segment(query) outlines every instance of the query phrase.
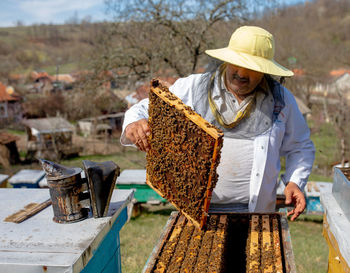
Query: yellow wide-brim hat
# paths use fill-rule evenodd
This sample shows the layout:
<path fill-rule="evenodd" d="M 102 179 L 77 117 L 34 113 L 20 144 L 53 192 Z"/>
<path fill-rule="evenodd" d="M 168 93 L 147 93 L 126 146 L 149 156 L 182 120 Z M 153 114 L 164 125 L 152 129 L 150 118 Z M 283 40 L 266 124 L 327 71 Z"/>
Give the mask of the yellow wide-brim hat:
<path fill-rule="evenodd" d="M 279 64 L 274 59 L 275 48 L 273 35 L 267 31 L 259 27 L 253 26 L 244 26 L 237 29 L 232 35 L 227 47 L 218 49 L 206 50 L 205 53 L 217 59 L 242 67 L 267 74 L 279 76 L 294 76 L 293 72 Z"/>

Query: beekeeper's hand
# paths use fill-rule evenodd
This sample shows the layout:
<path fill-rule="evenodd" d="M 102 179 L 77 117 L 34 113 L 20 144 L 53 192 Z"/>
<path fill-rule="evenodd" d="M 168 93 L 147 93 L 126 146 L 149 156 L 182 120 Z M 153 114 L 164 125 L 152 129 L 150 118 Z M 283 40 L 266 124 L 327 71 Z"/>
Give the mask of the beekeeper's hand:
<path fill-rule="evenodd" d="M 290 221 L 293 221 L 298 218 L 298 217 L 304 210 L 306 206 L 306 202 L 305 197 L 303 193 L 298 186 L 298 185 L 293 182 L 288 182 L 288 183 L 285 188 L 284 193 L 286 198 L 285 203 L 287 205 L 293 204 L 294 208 L 295 209 L 293 209 L 287 213 L 287 216 L 292 216 Z"/>
<path fill-rule="evenodd" d="M 142 119 L 135 122 L 129 124 L 125 129 L 125 136 L 137 146 L 141 151 L 145 151 L 146 152 L 148 151 L 150 147 L 147 139 L 150 134 L 150 128 L 149 128 L 147 119 Z"/>

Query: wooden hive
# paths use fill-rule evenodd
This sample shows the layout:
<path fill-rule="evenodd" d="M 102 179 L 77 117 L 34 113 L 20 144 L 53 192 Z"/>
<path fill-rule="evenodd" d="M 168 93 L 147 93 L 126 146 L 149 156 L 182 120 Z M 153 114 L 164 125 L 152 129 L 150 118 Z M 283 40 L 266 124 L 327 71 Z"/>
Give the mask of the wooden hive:
<path fill-rule="evenodd" d="M 255 272 L 276 273 L 296 273 L 293 252 L 291 247 L 287 219 L 279 213 L 262 214 L 240 213 L 218 213 L 209 215 L 207 227 L 201 230 L 195 227 L 183 216 L 176 212 L 171 215 L 158 243 L 154 249 L 142 273 L 173 273 L 177 272 L 196 273 L 224 273 L 228 272 L 247 273 Z"/>
<path fill-rule="evenodd" d="M 190 220 L 191 220 L 196 227 L 202 228 L 205 224 L 212 191 L 216 184 L 217 180 L 216 168 L 219 162 L 223 133 L 205 120 L 188 106 L 184 105 L 182 101 L 169 91 L 167 87 L 161 85 L 156 79 L 151 82 L 151 88 L 149 96 L 149 123 L 151 134 L 149 140 L 150 146 L 150 150 L 147 154 L 147 183 L 158 193 L 169 201 Z"/>

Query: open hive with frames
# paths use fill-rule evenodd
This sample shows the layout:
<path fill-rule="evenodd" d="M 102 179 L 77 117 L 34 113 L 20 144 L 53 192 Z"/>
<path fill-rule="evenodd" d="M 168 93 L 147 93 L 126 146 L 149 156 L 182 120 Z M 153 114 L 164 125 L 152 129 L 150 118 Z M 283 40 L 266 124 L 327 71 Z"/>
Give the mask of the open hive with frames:
<path fill-rule="evenodd" d="M 173 211 L 157 243 L 142 272 L 147 273 L 227 273 L 235 272 L 240 273 L 292 273 L 296 272 L 288 227 L 287 219 L 284 214 L 276 213 L 261 214 L 255 213 L 221 213 L 209 214 L 207 224 L 203 229 L 197 228 L 182 215 Z"/>
<path fill-rule="evenodd" d="M 149 139 L 150 149 L 147 155 L 147 182 L 153 189 L 170 202 L 189 219 L 191 220 L 196 227 L 202 228 L 205 224 L 209 207 L 212 191 L 216 184 L 218 177 L 216 171 L 220 157 L 220 152 L 223 142 L 223 133 L 214 126 L 210 124 L 188 106 L 184 105 L 182 101 L 168 90 L 168 88 L 160 84 L 158 80 L 151 81 L 151 89 L 149 95 L 149 125 L 151 132 Z"/>

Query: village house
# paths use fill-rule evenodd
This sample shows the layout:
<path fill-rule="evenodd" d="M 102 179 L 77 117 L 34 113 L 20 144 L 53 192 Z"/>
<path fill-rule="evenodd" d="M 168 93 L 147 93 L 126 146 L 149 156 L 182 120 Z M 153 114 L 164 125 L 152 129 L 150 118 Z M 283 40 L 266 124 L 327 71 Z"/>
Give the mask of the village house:
<path fill-rule="evenodd" d="M 328 104 L 335 104 L 339 103 L 340 95 L 344 99 L 350 103 L 350 70 L 338 69 L 340 70 L 334 70 L 329 72 L 330 78 L 326 83 L 317 83 L 312 93 L 312 100 L 315 102 L 321 102 L 326 99 Z"/>
<path fill-rule="evenodd" d="M 73 155 L 78 155 L 80 151 L 80 148 L 73 145 L 73 140 L 74 126 L 64 119 L 60 117 L 55 117 L 51 118 L 29 119 L 22 120 L 22 123 L 25 127 L 27 134 L 27 159 L 42 158 L 53 160 L 61 159 L 61 158 Z"/>
<path fill-rule="evenodd" d="M 128 104 L 128 108 L 137 103 L 143 99 L 148 98 L 148 96 L 150 88 L 150 83 L 148 82 L 139 86 L 132 92 L 127 95 L 123 98 Z M 160 77 L 162 78 L 157 78 L 166 83 L 170 85 L 171 85 L 175 82 L 177 78 L 171 77 Z"/>
<path fill-rule="evenodd" d="M 48 95 L 55 92 L 64 90 L 71 89 L 74 82 L 75 82 L 75 78 L 74 78 L 69 74 L 64 74 L 50 75 L 46 72 L 38 72 L 34 71 L 31 73 L 31 77 L 33 81 L 32 91 L 36 93 L 40 93 L 44 95 Z"/>
<path fill-rule="evenodd" d="M 20 101 L 21 99 L 19 95 L 15 93 L 13 88 L 9 86 L 6 86 L 0 82 L 0 128 L 4 128 L 6 126 L 11 123 L 17 123 L 21 120 L 22 116 L 21 107 Z"/>
<path fill-rule="evenodd" d="M 104 136 L 108 136 L 115 132 L 121 132 L 122 128 L 122 125 L 124 117 L 124 111 L 119 113 L 102 115 L 101 116 L 85 118 L 78 121 L 78 128 L 79 132 L 86 136 L 92 135 L 96 136 L 100 135 Z"/>

